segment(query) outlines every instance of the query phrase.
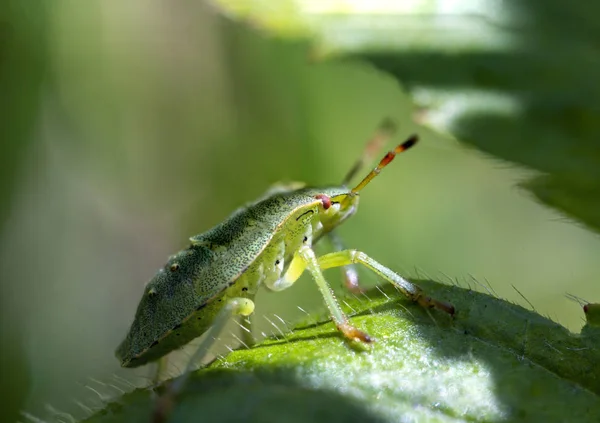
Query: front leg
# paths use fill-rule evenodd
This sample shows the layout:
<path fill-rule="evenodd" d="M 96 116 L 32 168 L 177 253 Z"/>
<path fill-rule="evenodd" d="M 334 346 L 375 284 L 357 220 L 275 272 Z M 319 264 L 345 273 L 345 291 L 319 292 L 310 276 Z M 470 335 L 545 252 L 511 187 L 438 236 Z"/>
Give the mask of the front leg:
<path fill-rule="evenodd" d="M 331 314 L 333 320 L 337 327 L 343 334 L 347 338 L 351 340 L 356 340 L 367 343 L 374 341 L 369 335 L 361 331 L 350 324 L 348 319 L 337 302 L 333 291 L 323 276 L 319 263 L 313 250 L 307 246 L 303 246 L 298 250 L 297 255 L 304 263 L 306 267 L 311 274 L 319 289 Z"/>
<path fill-rule="evenodd" d="M 364 253 L 356 250 L 345 250 L 324 255 L 318 258 L 318 266 L 322 269 L 344 266 L 355 263 L 361 264 L 368 268 L 394 285 L 406 296 L 413 301 L 426 308 L 436 308 L 453 316 L 455 313 L 455 309 L 453 305 L 447 302 L 436 300 L 426 295 L 420 287 L 410 282 L 388 268 L 384 266 Z"/>
<path fill-rule="evenodd" d="M 280 291 L 291 286 L 303 273 L 307 268 L 316 283 L 330 312 L 333 321 L 346 338 L 353 340 L 358 340 L 367 343 L 372 342 L 373 339 L 367 334 L 352 326 L 339 305 L 331 288 L 325 279 L 319 267 L 319 264 L 312 248 L 307 245 L 302 245 L 294 255 L 286 273 L 279 279 L 272 283 L 266 282 L 268 288 L 274 291 Z"/>

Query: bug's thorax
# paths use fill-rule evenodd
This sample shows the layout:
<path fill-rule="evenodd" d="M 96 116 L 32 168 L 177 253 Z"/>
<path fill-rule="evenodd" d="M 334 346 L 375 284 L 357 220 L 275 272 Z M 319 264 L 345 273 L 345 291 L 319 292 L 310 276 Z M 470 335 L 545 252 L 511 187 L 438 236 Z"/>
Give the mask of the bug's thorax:
<path fill-rule="evenodd" d="M 249 288 L 250 292 L 255 292 L 261 284 L 272 290 L 279 291 L 290 286 L 284 281 L 284 276 L 295 254 L 303 247 L 310 247 L 320 239 L 323 235 L 332 230 L 355 212 L 358 205 L 358 195 L 348 201 L 342 201 L 346 196 L 342 194 L 332 198 L 328 197 L 322 201 L 315 202 L 300 208 L 290 217 L 249 270 L 248 276 L 254 275 L 255 286 Z"/>

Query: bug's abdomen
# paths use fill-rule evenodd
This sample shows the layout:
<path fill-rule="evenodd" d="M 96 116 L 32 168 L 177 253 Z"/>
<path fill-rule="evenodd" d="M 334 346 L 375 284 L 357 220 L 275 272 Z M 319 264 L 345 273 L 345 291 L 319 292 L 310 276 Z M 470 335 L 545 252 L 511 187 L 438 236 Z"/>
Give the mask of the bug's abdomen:
<path fill-rule="evenodd" d="M 166 331 L 159 339 L 155 341 L 141 353 L 131 359 L 128 363 L 124 363 L 125 367 L 137 367 L 156 360 L 172 351 L 182 347 L 208 330 L 219 312 L 229 299 L 236 297 L 243 297 L 253 299 L 257 289 L 264 277 L 263 266 L 252 266 L 236 280 L 230 282 L 227 287 L 213 297 L 201 303 L 194 312 L 189 315 L 171 329 Z"/>
<path fill-rule="evenodd" d="M 179 349 L 206 331 L 210 326 L 216 315 L 222 307 L 222 302 L 217 299 L 207 303 L 192 314 L 180 324 L 176 326 L 150 345 L 147 350 L 130 360 L 124 367 L 137 367 L 156 360 L 169 353 L 174 350 Z"/>

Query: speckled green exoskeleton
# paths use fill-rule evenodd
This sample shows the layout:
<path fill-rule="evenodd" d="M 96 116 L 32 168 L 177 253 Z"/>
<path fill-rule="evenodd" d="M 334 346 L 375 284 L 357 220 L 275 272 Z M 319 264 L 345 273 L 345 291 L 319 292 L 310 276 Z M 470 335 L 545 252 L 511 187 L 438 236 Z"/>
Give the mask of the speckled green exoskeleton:
<path fill-rule="evenodd" d="M 235 212 L 222 223 L 206 232 L 191 238 L 191 243 L 187 248 L 172 256 L 145 288 L 129 333 L 115 352 L 123 367 L 136 367 L 158 359 L 206 332 L 211 332 L 201 344 L 195 357 L 204 355 L 218 333 L 232 315 L 250 316 L 254 309 L 253 297 L 262 285 L 275 292 L 288 288 L 307 270 L 317 284 L 337 328 L 347 339 L 367 343 L 374 341 L 370 335 L 353 326 L 340 307 L 321 270 L 336 267 L 346 268 L 347 286 L 356 289 L 356 277 L 351 265 L 358 264 L 363 265 L 393 284 L 411 300 L 427 308 L 437 308 L 453 316 L 455 310 L 451 304 L 430 298 L 418 287 L 362 252 L 343 248 L 337 238 L 332 239 L 339 250 L 317 257 L 311 246 L 324 236 L 334 236 L 331 231 L 357 211 L 360 191 L 398 154 L 412 146 L 418 140 L 415 135 L 385 155 L 376 168 L 351 190 L 346 185 L 372 153 L 375 145 L 391 133 L 391 125 L 383 124 L 377 136 L 367 146 L 366 152 L 349 173 L 341 186 L 316 187 L 281 186 L 268 192 L 263 198 Z"/>

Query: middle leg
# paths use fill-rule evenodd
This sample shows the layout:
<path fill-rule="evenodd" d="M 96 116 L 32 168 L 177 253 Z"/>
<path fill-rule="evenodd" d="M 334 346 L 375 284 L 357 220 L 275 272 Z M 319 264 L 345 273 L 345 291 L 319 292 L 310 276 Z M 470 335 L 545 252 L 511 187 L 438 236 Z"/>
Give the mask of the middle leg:
<path fill-rule="evenodd" d="M 374 341 L 369 335 L 352 326 L 339 305 L 331 288 L 325 279 L 322 273 L 316 256 L 311 247 L 304 245 L 295 253 L 286 273 L 279 279 L 273 282 L 266 281 L 266 286 L 273 291 L 280 291 L 288 288 L 293 285 L 304 272 L 307 269 L 316 283 L 323 297 L 332 317 L 333 321 L 346 338 L 353 340 L 358 340 L 367 343 Z"/>

